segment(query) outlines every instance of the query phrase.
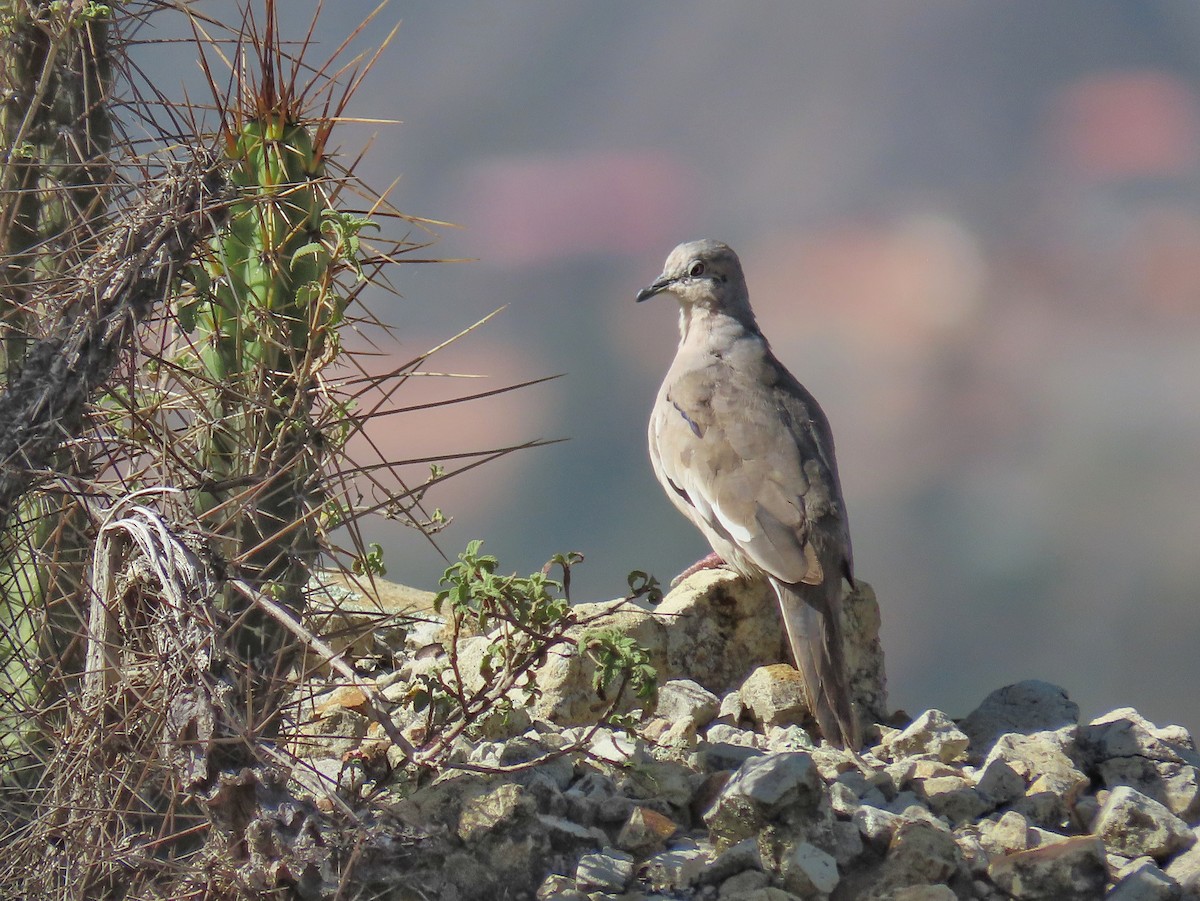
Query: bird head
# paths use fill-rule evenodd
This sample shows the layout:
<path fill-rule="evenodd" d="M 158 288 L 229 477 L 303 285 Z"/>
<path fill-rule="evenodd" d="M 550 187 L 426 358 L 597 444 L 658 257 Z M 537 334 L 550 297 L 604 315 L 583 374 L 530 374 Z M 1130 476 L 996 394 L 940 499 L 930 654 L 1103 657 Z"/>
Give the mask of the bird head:
<path fill-rule="evenodd" d="M 740 317 L 749 313 L 748 295 L 740 262 L 735 252 L 726 244 L 709 239 L 680 244 L 669 255 L 659 278 L 638 293 L 636 301 L 641 302 L 661 293 L 672 293 L 686 313 L 696 308 L 715 313 L 724 313 Z"/>

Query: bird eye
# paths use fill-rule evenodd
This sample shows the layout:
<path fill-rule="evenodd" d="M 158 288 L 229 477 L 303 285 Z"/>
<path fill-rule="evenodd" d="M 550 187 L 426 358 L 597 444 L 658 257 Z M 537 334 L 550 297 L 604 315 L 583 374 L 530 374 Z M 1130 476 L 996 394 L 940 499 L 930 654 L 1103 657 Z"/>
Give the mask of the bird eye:
<path fill-rule="evenodd" d="M 694 278 L 702 276 L 705 271 L 705 265 L 701 262 L 698 261 L 693 263 L 689 270 L 689 276 Z"/>

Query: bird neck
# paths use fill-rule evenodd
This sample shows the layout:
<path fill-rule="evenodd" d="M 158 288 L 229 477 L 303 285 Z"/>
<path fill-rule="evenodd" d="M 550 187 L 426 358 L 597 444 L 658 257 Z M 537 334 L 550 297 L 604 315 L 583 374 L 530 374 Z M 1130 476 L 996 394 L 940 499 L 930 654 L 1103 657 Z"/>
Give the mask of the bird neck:
<path fill-rule="evenodd" d="M 727 333 L 734 338 L 748 333 L 761 336 L 754 314 L 748 305 L 733 309 L 726 308 L 716 310 L 697 304 L 681 304 L 679 325 L 682 343 L 697 339 L 705 340 L 710 336 Z"/>

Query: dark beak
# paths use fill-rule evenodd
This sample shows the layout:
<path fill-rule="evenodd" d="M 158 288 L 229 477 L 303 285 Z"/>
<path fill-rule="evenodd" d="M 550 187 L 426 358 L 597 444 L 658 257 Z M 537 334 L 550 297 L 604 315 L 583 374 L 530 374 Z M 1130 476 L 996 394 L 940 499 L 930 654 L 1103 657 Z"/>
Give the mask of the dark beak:
<path fill-rule="evenodd" d="M 637 295 L 636 302 L 642 302 L 660 293 L 668 288 L 675 280 L 671 278 L 661 278 L 647 287 L 642 289 Z"/>

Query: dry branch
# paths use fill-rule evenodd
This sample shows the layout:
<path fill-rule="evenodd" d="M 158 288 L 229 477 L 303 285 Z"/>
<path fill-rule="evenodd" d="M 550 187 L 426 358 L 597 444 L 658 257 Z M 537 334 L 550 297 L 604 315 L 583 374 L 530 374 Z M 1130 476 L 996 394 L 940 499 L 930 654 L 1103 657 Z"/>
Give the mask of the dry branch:
<path fill-rule="evenodd" d="M 227 181 L 216 156 L 200 154 L 167 174 L 160 185 L 106 239 L 93 257 L 43 307 L 59 310 L 47 336 L 31 346 L 19 372 L 0 397 L 0 527 L 63 442 L 81 433 L 88 400 L 111 374 L 137 322 L 145 318 L 156 302 L 168 294 L 171 284 L 199 242 L 210 236 L 224 215 Z"/>

